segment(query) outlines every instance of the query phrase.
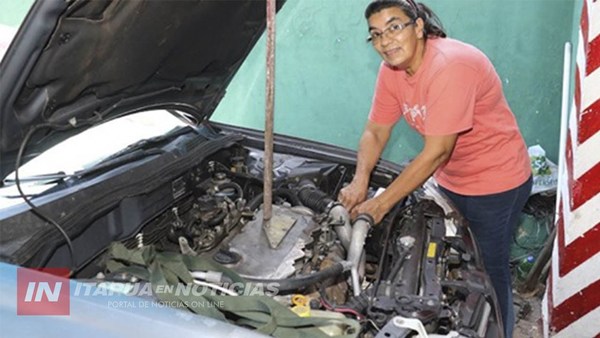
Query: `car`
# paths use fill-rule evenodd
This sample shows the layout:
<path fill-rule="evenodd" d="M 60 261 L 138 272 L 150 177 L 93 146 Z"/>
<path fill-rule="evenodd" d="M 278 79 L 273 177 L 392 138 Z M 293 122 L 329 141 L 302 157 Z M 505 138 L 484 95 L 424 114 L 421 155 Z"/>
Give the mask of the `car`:
<path fill-rule="evenodd" d="M 431 180 L 396 205 L 378 225 L 366 214 L 353 219 L 336 198 L 341 188 L 350 182 L 356 167 L 356 151 L 285 135 L 275 135 L 271 191 L 264 191 L 265 149 L 264 132 L 209 120 L 232 78 L 266 27 L 264 1 L 79 1 L 47 0 L 35 2 L 0 65 L 0 140 L 3 207 L 0 211 L 0 253 L 2 277 L 2 328 L 11 335 L 41 335 L 131 336 L 131 324 L 146 336 L 163 336 L 166 324 L 175 333 L 204 336 L 289 336 L 406 337 L 416 333 L 433 337 L 502 337 L 502 326 L 495 294 L 466 221 Z M 29 270 L 67 272 L 71 306 L 66 319 L 57 321 L 23 312 L 24 302 L 53 301 L 57 290 L 23 282 L 48 278 Z M 369 197 L 381 192 L 405 167 L 381 159 L 371 175 Z M 127 123 L 147 124 L 151 115 L 151 130 L 141 131 Z M 264 206 L 265 195 L 271 195 L 273 206 Z"/>

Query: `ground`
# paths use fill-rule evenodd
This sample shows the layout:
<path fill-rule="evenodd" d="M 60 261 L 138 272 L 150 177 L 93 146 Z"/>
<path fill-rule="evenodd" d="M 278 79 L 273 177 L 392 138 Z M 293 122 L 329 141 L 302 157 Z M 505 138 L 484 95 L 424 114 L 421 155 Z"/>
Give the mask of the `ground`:
<path fill-rule="evenodd" d="M 514 297 L 516 322 L 513 337 L 514 338 L 539 338 L 543 337 L 541 309 L 541 297 L 538 295 L 527 295 L 515 294 Z"/>

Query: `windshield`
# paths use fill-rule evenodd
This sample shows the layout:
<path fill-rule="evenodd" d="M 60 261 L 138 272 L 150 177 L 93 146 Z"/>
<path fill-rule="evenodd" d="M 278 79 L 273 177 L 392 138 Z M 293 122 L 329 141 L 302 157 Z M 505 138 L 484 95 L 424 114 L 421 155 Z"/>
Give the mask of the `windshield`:
<path fill-rule="evenodd" d="M 179 127 L 188 126 L 184 122 L 165 110 L 153 110 L 134 114 L 118 118 L 89 129 L 66 140 L 50 148 L 22 166 L 19 171 L 19 176 L 24 194 L 33 195 L 43 192 L 56 184 L 47 184 L 62 176 L 69 176 L 76 172 L 90 168 L 110 156 L 141 140 L 163 135 L 172 130 Z M 0 188 L 0 209 L 4 207 L 22 202 L 15 184 L 6 184 L 5 188 Z M 6 183 L 14 182 L 15 177 L 14 172 L 5 179 Z M 45 175 L 48 179 L 39 179 Z"/>

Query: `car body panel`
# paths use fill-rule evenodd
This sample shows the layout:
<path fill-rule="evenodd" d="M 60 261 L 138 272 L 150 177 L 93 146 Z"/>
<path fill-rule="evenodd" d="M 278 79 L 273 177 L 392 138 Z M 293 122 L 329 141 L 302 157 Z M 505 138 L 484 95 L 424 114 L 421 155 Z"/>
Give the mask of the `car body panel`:
<path fill-rule="evenodd" d="M 184 310 L 171 308 L 148 299 L 102 290 L 95 286 L 70 279 L 70 314 L 66 316 L 17 315 L 17 271 L 23 268 L 10 264 L 0 262 L 0 326 L 4 337 L 70 337 L 127 338 L 135 336 L 142 337 L 166 337 L 171 336 L 204 337 L 259 338 L 267 336 L 221 321 L 190 313 Z"/>

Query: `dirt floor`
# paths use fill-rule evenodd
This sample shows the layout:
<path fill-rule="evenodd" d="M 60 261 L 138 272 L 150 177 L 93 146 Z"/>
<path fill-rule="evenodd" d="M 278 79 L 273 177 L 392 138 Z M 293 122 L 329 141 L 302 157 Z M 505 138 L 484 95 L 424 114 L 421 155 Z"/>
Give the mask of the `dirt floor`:
<path fill-rule="evenodd" d="M 514 297 L 516 322 L 514 331 L 513 338 L 543 338 L 541 307 L 541 296 L 535 295 L 527 295 L 515 294 Z"/>

